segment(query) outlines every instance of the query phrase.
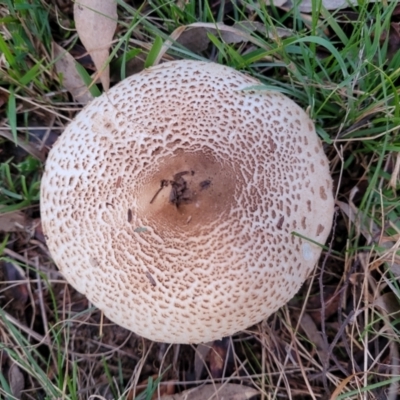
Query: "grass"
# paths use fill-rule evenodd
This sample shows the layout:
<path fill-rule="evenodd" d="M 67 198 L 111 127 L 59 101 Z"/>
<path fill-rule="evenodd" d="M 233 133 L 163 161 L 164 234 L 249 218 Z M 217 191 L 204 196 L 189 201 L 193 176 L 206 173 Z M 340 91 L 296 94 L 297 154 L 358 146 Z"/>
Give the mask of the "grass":
<path fill-rule="evenodd" d="M 83 55 L 73 24 L 71 7 L 55 6 L 56 2 L 7 0 L 0 4 L 0 128 L 0 227 L 1 270 L 0 275 L 0 397 L 7 399 L 82 399 L 89 398 L 148 399 L 172 386 L 178 391 L 211 382 L 236 382 L 257 388 L 260 399 L 396 399 L 399 389 L 400 218 L 399 181 L 400 157 L 400 108 L 399 95 L 400 53 L 395 51 L 396 2 L 365 4 L 346 10 L 326 10 L 318 0 L 308 15 L 295 8 L 286 11 L 254 1 L 195 1 L 179 2 L 149 1 L 138 8 L 138 2 L 119 1 L 119 26 L 110 61 L 114 82 L 130 74 L 133 64 L 142 68 L 163 59 L 180 58 L 210 59 L 249 73 L 261 80 L 264 88 L 272 87 L 290 96 L 310 113 L 324 142 L 335 184 L 337 207 L 333 232 L 314 274 L 294 299 L 268 320 L 227 340 L 229 351 L 223 376 L 218 379 L 208 367 L 196 378 L 195 356 L 200 350 L 190 346 L 170 346 L 146 341 L 106 321 L 85 299 L 66 284 L 49 257 L 39 225 L 39 184 L 47 149 L 68 122 L 80 110 L 60 84 L 51 55 L 51 40 Z M 25 218 L 23 224 L 5 224 L 5 219 L 18 213 Z M 89 66 L 83 63 L 84 74 L 93 73 Z M 202 36 L 202 50 L 196 38 Z"/>

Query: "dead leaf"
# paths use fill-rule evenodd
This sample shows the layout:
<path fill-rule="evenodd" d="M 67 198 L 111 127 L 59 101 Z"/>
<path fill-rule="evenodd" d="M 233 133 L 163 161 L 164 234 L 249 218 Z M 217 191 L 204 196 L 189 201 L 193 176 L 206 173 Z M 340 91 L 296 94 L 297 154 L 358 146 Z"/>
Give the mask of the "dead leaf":
<path fill-rule="evenodd" d="M 358 1 L 356 0 L 322 0 L 322 6 L 328 10 L 333 10 L 350 7 L 349 6 L 350 4 L 357 5 Z M 298 9 L 300 12 L 311 13 L 312 11 L 313 3 L 312 5 L 312 0 L 302 0 L 300 4 Z"/>
<path fill-rule="evenodd" d="M 44 244 L 46 243 L 46 239 L 41 222 L 41 218 L 37 218 L 32 221 L 32 225 L 34 230 L 34 237 L 39 241 Z"/>
<path fill-rule="evenodd" d="M 340 209 L 354 224 L 358 232 L 362 234 L 366 240 L 369 245 L 375 237 L 379 237 L 380 230 L 376 223 L 364 213 L 356 207 L 352 200 L 356 191 L 352 189 L 351 197 L 348 204 L 344 202 L 340 201 L 336 201 L 336 203 Z"/>
<path fill-rule="evenodd" d="M 110 77 L 109 64 L 105 65 L 108 58 L 112 40 L 117 26 L 117 4 L 115 0 L 80 0 L 75 2 L 74 7 L 74 20 L 79 37 L 82 43 L 91 56 L 98 72 L 105 92 L 109 89 Z"/>
<path fill-rule="evenodd" d="M 126 76 L 130 76 L 134 74 L 138 73 L 144 69 L 145 61 L 145 60 L 142 55 L 138 55 L 140 56 L 135 57 L 127 62 L 125 66 L 126 71 L 125 72 Z M 120 70 L 119 68 L 115 68 L 115 69 L 111 71 L 111 82 L 119 82 L 121 79 Z"/>
<path fill-rule="evenodd" d="M 313 5 L 312 3 L 316 0 L 304 0 L 300 1 L 290 0 L 286 1 L 282 0 L 266 0 L 266 4 L 269 4 L 273 3 L 276 7 L 280 7 L 286 9 L 292 9 L 295 3 L 298 11 L 306 13 L 311 13 Z M 322 5 L 325 9 L 330 10 L 335 10 L 343 8 L 347 8 L 352 5 L 358 5 L 358 0 L 322 0 Z M 366 2 L 372 3 L 377 2 L 382 0 L 370 0 Z"/>
<path fill-rule="evenodd" d="M 400 23 L 396 22 L 391 22 L 390 27 L 389 34 L 388 53 L 388 57 L 390 61 L 399 50 L 400 46 Z"/>
<path fill-rule="evenodd" d="M 212 378 L 217 379 L 222 377 L 226 362 L 227 355 L 230 342 L 230 338 L 226 337 L 221 340 L 216 340 L 213 345 L 211 350 L 209 353 L 209 360 L 211 376 Z"/>
<path fill-rule="evenodd" d="M 265 24 L 257 21 L 241 21 L 243 22 L 233 24 L 233 28 L 234 28 L 240 31 L 247 32 L 257 32 L 263 35 L 267 38 L 273 39 L 278 37 L 280 38 L 284 38 L 288 37 L 293 36 L 293 31 L 289 30 L 291 29 L 276 27 L 268 31 Z"/>
<path fill-rule="evenodd" d="M 17 364 L 13 363 L 10 368 L 8 372 L 8 379 L 10 388 L 12 393 L 14 397 L 20 399 L 21 397 L 21 392 L 25 387 L 25 383 L 24 376 L 21 371 Z"/>
<path fill-rule="evenodd" d="M 332 315 L 336 314 L 339 306 L 340 300 L 340 292 L 338 291 L 336 286 L 331 286 L 325 285 L 323 294 L 324 300 L 324 316 L 327 321 Z M 321 297 L 320 293 L 316 293 L 315 295 L 311 295 L 308 300 L 306 310 L 316 324 L 320 324 L 322 315 L 321 314 Z"/>
<path fill-rule="evenodd" d="M 390 264 L 390 269 L 397 278 L 400 277 L 400 263 L 395 263 L 391 265 Z"/>
<path fill-rule="evenodd" d="M 27 228 L 28 220 L 24 213 L 20 211 L 16 211 L 7 213 L 0 214 L 0 232 L 12 232 L 23 231 Z"/>
<path fill-rule="evenodd" d="M 14 282 L 4 293 L 6 298 L 12 300 L 12 307 L 13 311 L 23 311 L 29 298 L 29 289 L 26 282 L 26 278 L 23 271 L 19 265 L 13 262 L 4 261 L 1 265 L 3 270 L 4 278 L 4 282 Z"/>
<path fill-rule="evenodd" d="M 388 268 L 398 277 L 400 274 L 400 257 L 398 253 L 400 242 L 400 236 L 394 235 L 389 238 L 381 233 L 381 229 L 375 222 L 356 207 L 352 200 L 357 190 L 357 187 L 351 191 L 349 202 L 349 204 L 337 200 L 336 203 L 342 211 L 356 227 L 357 231 L 363 235 L 368 244 L 377 244 L 379 247 L 374 248 L 379 257 L 371 264 L 376 268 L 380 266 L 383 262 L 387 263 Z"/>
<path fill-rule="evenodd" d="M 195 29 L 186 29 L 177 40 L 178 44 L 179 43 L 189 50 L 199 53 L 207 49 L 208 45 L 209 47 L 210 40 L 207 34 L 207 30 L 203 28 L 199 28 Z"/>
<path fill-rule="evenodd" d="M 90 55 L 86 50 L 84 46 L 79 43 L 75 43 L 75 45 L 74 46 L 70 48 L 69 52 L 78 63 L 82 66 L 90 73 L 95 72 L 96 68 L 92 59 Z"/>
<path fill-rule="evenodd" d="M 231 384 L 226 384 L 206 385 L 184 391 L 179 394 L 161 397 L 161 400 L 244 400 L 252 398 L 254 396 L 259 395 L 259 391 L 253 388 L 237 384 Z"/>
<path fill-rule="evenodd" d="M 373 305 L 379 308 L 385 312 L 385 313 L 390 315 L 393 316 L 397 315 L 400 311 L 400 305 L 397 296 L 392 292 L 387 292 L 389 293 L 385 293 L 378 297 L 373 301 Z"/>
<path fill-rule="evenodd" d="M 5 92 L 0 92 L 0 108 L 2 107 L 8 102 L 9 94 Z"/>
<path fill-rule="evenodd" d="M 220 23 L 216 24 L 202 23 L 197 23 L 197 25 L 204 25 L 203 27 L 199 26 L 195 27 L 194 24 L 187 26 L 192 28 L 192 29 L 185 31 L 178 42 L 194 50 L 200 50 L 192 44 L 202 44 L 201 50 L 205 50 L 210 42 L 207 35 L 208 32 L 222 39 L 227 44 L 235 44 L 250 41 L 252 31 L 262 34 L 266 38 L 273 39 L 278 37 L 281 38 L 292 36 L 294 34 L 291 30 L 283 28 L 275 28 L 274 30 L 268 31 L 263 23 L 255 21 L 244 21 L 230 26 Z"/>
<path fill-rule="evenodd" d="M 200 380 L 201 376 L 206 364 L 206 361 L 205 361 L 210 350 L 213 345 L 213 341 L 205 343 L 203 343 L 199 344 L 196 349 L 195 355 L 194 366 L 195 380 Z"/>
<path fill-rule="evenodd" d="M 172 45 L 176 42 L 193 51 L 198 52 L 204 51 L 208 46 L 210 42 L 208 35 L 210 33 L 221 38 L 225 43 L 230 44 L 245 42 L 250 42 L 262 48 L 262 42 L 257 38 L 251 35 L 251 32 L 256 31 L 260 32 L 270 39 L 274 39 L 278 37 L 286 37 L 291 35 L 291 31 L 282 28 L 278 28 L 268 33 L 263 23 L 256 22 L 235 24 L 234 26 L 229 26 L 222 23 L 213 23 L 198 22 L 188 25 L 182 25 L 175 29 L 164 43 L 153 65 L 158 64 L 162 58 Z"/>
<path fill-rule="evenodd" d="M 62 75 L 62 83 L 65 89 L 70 92 L 74 99 L 77 103 L 87 104 L 93 97 L 83 81 L 76 68 L 77 63 L 70 53 L 57 44 L 58 43 L 53 42 L 52 45 L 53 59 L 57 59 L 55 64 L 57 73 Z"/>
<path fill-rule="evenodd" d="M 300 324 L 310 342 L 314 344 L 318 355 L 323 366 L 324 365 L 328 365 L 329 359 L 329 351 L 328 342 L 324 341 L 322 336 L 320 332 L 319 332 L 315 323 L 309 314 L 303 312 L 303 315 Z"/>
<path fill-rule="evenodd" d="M 24 138 L 23 137 L 18 135 L 17 140 L 17 145 L 32 156 L 37 159 L 43 162 L 45 161 L 45 156 L 43 152 L 38 149 L 35 145 L 29 142 Z M 6 130 L 4 129 L 0 130 L 0 136 L 4 137 L 12 142 L 14 142 L 14 137 L 11 131 L 12 130 Z"/>

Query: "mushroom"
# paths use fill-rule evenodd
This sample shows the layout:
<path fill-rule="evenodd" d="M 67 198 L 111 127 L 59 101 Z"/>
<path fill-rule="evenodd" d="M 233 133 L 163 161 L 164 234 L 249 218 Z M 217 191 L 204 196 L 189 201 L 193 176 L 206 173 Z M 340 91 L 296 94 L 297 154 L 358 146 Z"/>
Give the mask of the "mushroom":
<path fill-rule="evenodd" d="M 334 205 L 328 161 L 311 120 L 301 108 L 281 93 L 260 89 L 260 81 L 230 68 L 213 63 L 186 60 L 169 62 L 147 69 L 124 80 L 84 108 L 70 124 L 49 153 L 41 187 L 41 216 L 48 247 L 55 262 L 67 281 L 116 323 L 154 341 L 174 343 L 194 343 L 205 342 L 233 334 L 259 322 L 275 312 L 293 297 L 313 270 L 330 231 Z"/>

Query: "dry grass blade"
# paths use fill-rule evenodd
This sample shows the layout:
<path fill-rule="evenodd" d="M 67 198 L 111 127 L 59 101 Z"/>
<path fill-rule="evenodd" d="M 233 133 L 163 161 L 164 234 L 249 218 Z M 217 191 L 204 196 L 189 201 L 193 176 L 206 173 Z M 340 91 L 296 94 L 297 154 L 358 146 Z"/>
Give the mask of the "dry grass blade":
<path fill-rule="evenodd" d="M 178 40 L 178 39 L 185 30 L 188 27 L 184 26 L 181 26 L 176 29 L 172 33 L 169 38 L 163 45 L 161 49 L 154 62 L 154 65 L 158 65 L 160 61 L 165 54 L 173 44 L 173 42 Z"/>
<path fill-rule="evenodd" d="M 393 169 L 389 183 L 389 186 L 395 190 L 400 180 L 400 153 L 397 153 L 395 157 L 396 157 L 395 165 Z"/>
<path fill-rule="evenodd" d="M 340 383 L 336 388 L 332 394 L 330 398 L 330 400 L 336 400 L 337 398 L 345 387 L 346 387 L 346 385 L 354 379 L 354 375 L 350 375 L 344 379 Z"/>
<path fill-rule="evenodd" d="M 76 62 L 72 55 L 63 48 L 56 43 L 54 41 L 52 44 L 53 58 L 57 60 L 55 64 L 57 73 L 62 75 L 62 84 L 67 91 L 70 92 L 74 99 L 79 103 L 85 104 L 94 98 L 93 97 L 86 86 L 78 72 L 76 68 Z"/>
<path fill-rule="evenodd" d="M 101 82 L 105 91 L 109 89 L 110 78 L 109 65 L 106 63 L 109 56 L 109 50 L 117 25 L 117 3 L 113 0 L 81 0 L 74 3 L 74 19 L 79 37 L 86 49 L 90 54 L 99 73 Z"/>

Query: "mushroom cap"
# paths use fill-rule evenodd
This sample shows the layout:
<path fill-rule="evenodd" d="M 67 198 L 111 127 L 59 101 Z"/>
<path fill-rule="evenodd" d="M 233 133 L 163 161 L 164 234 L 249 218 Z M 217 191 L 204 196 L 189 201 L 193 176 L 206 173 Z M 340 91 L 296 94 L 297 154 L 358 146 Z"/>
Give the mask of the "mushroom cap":
<path fill-rule="evenodd" d="M 198 343 L 222 338 L 244 329 L 266 318 L 292 298 L 312 271 L 321 253 L 319 243 L 324 244 L 331 229 L 334 204 L 328 162 L 312 122 L 304 111 L 290 99 L 277 92 L 250 89 L 261 82 L 231 68 L 212 63 L 186 60 L 170 62 L 147 69 L 126 79 L 86 106 L 70 124 L 50 152 L 41 185 L 41 215 L 48 246 L 54 260 L 67 281 L 116 323 L 154 341 L 174 343 Z"/>

